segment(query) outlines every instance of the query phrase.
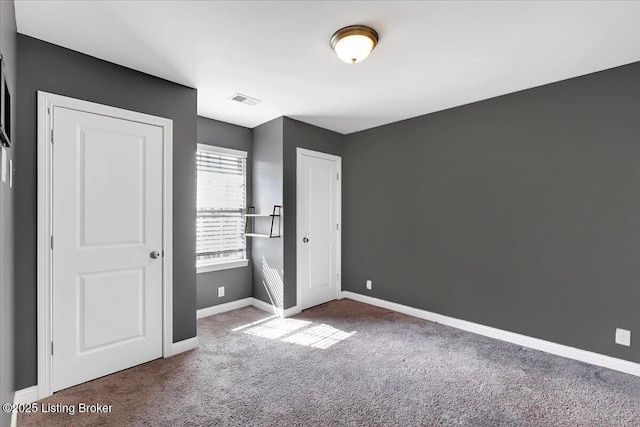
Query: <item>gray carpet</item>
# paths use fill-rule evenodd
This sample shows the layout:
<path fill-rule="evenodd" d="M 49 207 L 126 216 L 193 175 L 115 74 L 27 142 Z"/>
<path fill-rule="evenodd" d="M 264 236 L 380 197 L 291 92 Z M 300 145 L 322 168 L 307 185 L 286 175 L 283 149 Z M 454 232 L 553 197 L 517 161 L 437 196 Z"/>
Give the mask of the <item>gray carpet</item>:
<path fill-rule="evenodd" d="M 308 310 L 293 318 L 280 320 L 251 307 L 198 320 L 200 349 L 168 359 L 159 360 L 59 392 L 42 402 L 48 404 L 100 403 L 114 405 L 111 414 L 32 414 L 19 416 L 19 425 L 74 426 L 86 425 L 211 426 L 412 426 L 417 425 L 524 426 L 640 426 L 640 378 L 528 349 L 348 300 L 339 300 Z"/>

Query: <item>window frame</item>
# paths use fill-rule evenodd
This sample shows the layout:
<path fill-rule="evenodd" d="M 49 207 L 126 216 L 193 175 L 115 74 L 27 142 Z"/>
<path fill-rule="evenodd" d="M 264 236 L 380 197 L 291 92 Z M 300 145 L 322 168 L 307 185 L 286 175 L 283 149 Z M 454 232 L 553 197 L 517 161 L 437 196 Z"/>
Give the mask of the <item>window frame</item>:
<path fill-rule="evenodd" d="M 245 239 L 245 258 L 239 259 L 216 261 L 209 260 L 199 261 L 196 258 L 196 270 L 198 274 L 203 273 L 243 267 L 247 267 L 249 261 L 247 257 L 247 245 Z M 197 151 L 206 151 L 211 153 L 235 156 L 248 160 L 248 154 L 246 151 L 211 145 L 202 143 L 197 143 Z M 247 198 L 247 171 L 245 167 L 245 174 L 244 178 L 245 182 L 244 190 L 245 192 L 245 201 Z M 198 183 L 196 177 L 196 192 Z M 196 175 L 197 173 L 197 164 L 196 166 Z M 197 211 L 197 203 L 196 205 L 196 213 Z"/>

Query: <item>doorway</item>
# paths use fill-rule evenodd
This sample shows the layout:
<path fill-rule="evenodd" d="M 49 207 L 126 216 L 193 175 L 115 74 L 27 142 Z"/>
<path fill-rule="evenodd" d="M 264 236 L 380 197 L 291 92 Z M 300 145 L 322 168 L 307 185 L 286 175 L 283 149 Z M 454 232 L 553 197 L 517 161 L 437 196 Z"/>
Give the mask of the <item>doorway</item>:
<path fill-rule="evenodd" d="M 39 92 L 38 251 L 38 341 L 38 397 L 43 398 L 56 391 L 168 355 L 172 341 L 171 310 L 171 158 L 172 124 L 170 120 L 47 93 Z"/>
<path fill-rule="evenodd" d="M 297 301 L 299 309 L 303 310 L 336 299 L 341 289 L 340 281 L 341 239 L 341 157 L 305 149 L 297 148 Z"/>

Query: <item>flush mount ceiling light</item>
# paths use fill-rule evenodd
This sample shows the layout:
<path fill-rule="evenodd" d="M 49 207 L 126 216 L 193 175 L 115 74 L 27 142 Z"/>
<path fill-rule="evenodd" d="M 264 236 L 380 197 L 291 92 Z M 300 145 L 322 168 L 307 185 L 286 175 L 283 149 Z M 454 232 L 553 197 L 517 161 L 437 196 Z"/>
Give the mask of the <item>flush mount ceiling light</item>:
<path fill-rule="evenodd" d="M 333 49 L 341 60 L 345 62 L 354 64 L 362 61 L 367 58 L 378 42 L 378 33 L 370 27 L 359 25 L 343 27 L 334 33 L 330 40 L 330 44 Z"/>

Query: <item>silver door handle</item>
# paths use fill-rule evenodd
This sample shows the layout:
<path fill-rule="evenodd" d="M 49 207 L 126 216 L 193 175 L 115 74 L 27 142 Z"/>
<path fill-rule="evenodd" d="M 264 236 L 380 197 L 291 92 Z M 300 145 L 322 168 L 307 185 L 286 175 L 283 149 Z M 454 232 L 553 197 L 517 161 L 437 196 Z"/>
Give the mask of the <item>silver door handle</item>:
<path fill-rule="evenodd" d="M 306 237 L 304 237 L 303 240 L 304 243 L 308 243 L 309 241 L 310 240 Z"/>
<path fill-rule="evenodd" d="M 156 259 L 160 257 L 160 253 L 157 251 L 152 251 L 150 254 L 150 258 L 155 259 Z"/>

